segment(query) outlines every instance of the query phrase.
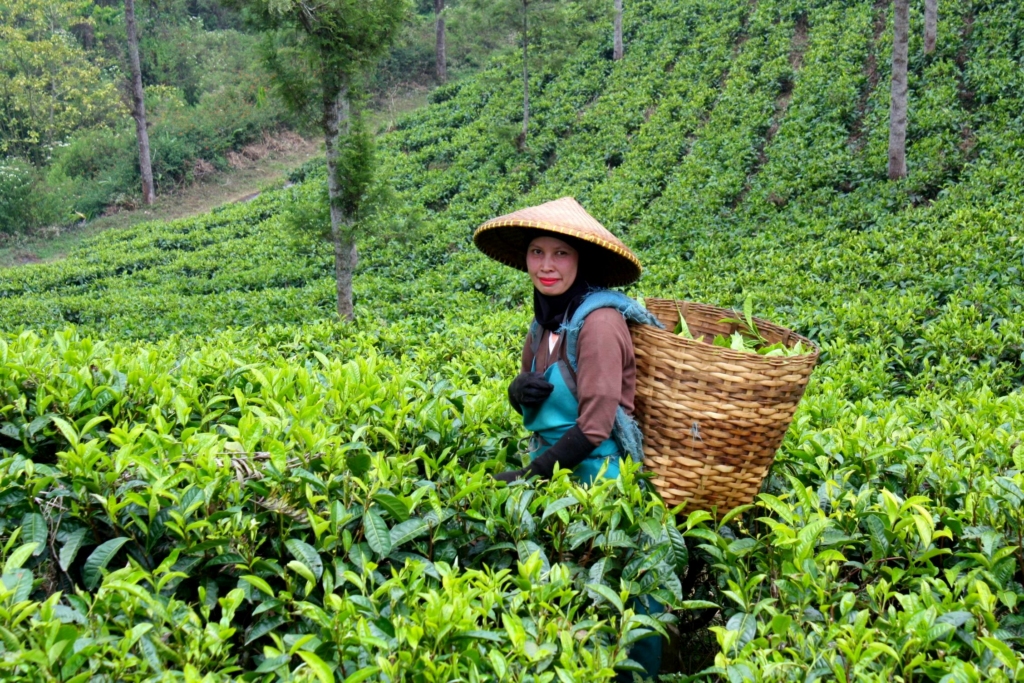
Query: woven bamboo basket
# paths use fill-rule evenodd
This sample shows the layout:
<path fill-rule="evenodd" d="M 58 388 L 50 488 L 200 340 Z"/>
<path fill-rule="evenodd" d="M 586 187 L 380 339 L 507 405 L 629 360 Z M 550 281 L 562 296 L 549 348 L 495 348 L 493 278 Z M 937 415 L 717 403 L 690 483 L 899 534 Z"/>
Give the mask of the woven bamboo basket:
<path fill-rule="evenodd" d="M 720 320 L 739 317 L 734 311 L 690 302 L 647 298 L 646 307 L 667 327 L 667 331 L 644 325 L 630 326 L 637 366 L 635 413 L 644 436 L 644 464 L 654 475 L 653 484 L 669 506 L 686 503 L 686 510 L 715 510 L 720 517 L 737 506 L 752 502 L 769 470 L 819 356 L 819 349 L 810 340 L 780 326 L 754 318 L 760 332 L 771 343 L 783 342 L 788 348 L 802 341 L 813 353 L 791 357 L 769 357 L 711 346 L 715 334 L 730 335 L 738 326 Z M 689 340 L 672 333 L 681 312 L 696 340 Z"/>

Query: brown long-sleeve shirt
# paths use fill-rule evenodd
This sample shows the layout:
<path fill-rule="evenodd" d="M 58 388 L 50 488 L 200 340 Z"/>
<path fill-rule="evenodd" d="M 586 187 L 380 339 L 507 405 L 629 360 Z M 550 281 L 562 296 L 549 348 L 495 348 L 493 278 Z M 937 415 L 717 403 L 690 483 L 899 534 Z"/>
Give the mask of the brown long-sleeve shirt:
<path fill-rule="evenodd" d="M 594 311 L 586 317 L 578 338 L 577 396 L 579 403 L 579 416 L 577 424 L 591 443 L 597 446 L 611 435 L 616 409 L 620 404 L 629 415 L 633 412 L 636 381 L 635 355 L 627 324 L 621 313 L 611 308 L 602 308 Z M 552 363 L 564 356 L 564 340 L 559 339 L 553 355 L 549 353 L 549 332 L 543 329 L 536 355 L 535 371 L 544 373 Z M 530 371 L 534 358 L 530 335 L 527 336 L 522 355 L 521 372 Z"/>

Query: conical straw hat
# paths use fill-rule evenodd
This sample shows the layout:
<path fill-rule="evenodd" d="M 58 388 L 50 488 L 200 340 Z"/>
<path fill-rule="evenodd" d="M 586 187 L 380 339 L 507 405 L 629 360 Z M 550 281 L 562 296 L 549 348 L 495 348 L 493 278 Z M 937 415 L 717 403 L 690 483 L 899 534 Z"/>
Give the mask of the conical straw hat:
<path fill-rule="evenodd" d="M 483 253 L 500 262 L 525 272 L 527 247 L 532 239 L 544 233 L 568 236 L 598 247 L 581 254 L 581 266 L 591 284 L 603 286 L 623 286 L 639 280 L 642 268 L 638 259 L 625 244 L 598 222 L 573 197 L 565 197 L 537 206 L 525 208 L 485 222 L 474 232 L 474 242 Z"/>

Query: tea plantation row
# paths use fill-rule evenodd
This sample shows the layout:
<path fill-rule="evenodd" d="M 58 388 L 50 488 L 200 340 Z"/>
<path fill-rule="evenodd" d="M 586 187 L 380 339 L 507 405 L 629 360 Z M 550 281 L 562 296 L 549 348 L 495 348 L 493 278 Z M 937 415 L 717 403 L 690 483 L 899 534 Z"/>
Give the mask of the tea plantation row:
<path fill-rule="evenodd" d="M 5 600 L 0 606 L 1 665 L 11 678 L 36 670 L 53 679 L 165 680 L 609 680 L 633 640 L 674 620 L 641 615 L 645 596 L 655 596 L 685 620 L 710 592 L 694 580 L 694 567 L 707 561 L 724 620 L 713 628 L 720 652 L 702 678 L 737 680 L 1015 680 L 1023 677 L 1020 602 L 1024 594 L 1024 346 L 1021 271 L 1024 266 L 1024 82 L 1024 12 L 1012 2 L 944 2 L 938 53 L 922 58 L 918 15 L 912 44 L 910 180 L 885 181 L 890 31 L 871 2 L 653 0 L 627 4 L 627 58 L 611 63 L 602 42 L 534 81 L 530 142 L 521 149 L 514 141 L 520 94 L 514 61 L 435 92 L 434 101 L 379 140 L 381 160 L 396 189 L 395 205 L 362 241 L 355 324 L 333 324 L 332 261 L 327 246 L 297 235 L 294 224 L 323 213 L 322 168 L 303 168 L 297 186 L 197 218 L 100 235 L 64 261 L 0 273 L 0 420 Z M 735 305 L 752 292 L 759 314 L 811 335 L 824 353 L 768 481 L 754 506 L 718 523 L 692 510 L 675 517 L 635 483 L 636 474 L 586 490 L 561 477 L 549 485 L 499 486 L 487 474 L 514 463 L 521 431 L 503 397 L 529 315 L 526 278 L 480 257 L 468 242 L 471 228 L 496 214 L 570 193 L 638 250 L 646 275 L 629 292 Z"/>

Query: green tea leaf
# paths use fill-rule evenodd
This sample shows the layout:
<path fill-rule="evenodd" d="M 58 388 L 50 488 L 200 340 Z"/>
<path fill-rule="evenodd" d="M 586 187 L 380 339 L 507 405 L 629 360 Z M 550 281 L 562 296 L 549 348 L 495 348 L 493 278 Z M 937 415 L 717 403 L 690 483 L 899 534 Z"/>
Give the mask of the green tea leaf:
<path fill-rule="evenodd" d="M 311 573 L 315 577 L 315 581 L 319 581 L 323 573 L 323 566 L 321 558 L 316 549 L 304 542 L 298 539 L 291 538 L 284 543 L 293 557 L 304 565 Z"/>
<path fill-rule="evenodd" d="M 71 446 L 74 447 L 78 445 L 79 441 L 79 437 L 74 427 L 63 419 L 54 416 L 50 419 Z"/>
<path fill-rule="evenodd" d="M 300 561 L 292 560 L 287 563 L 286 567 L 296 572 L 300 576 L 310 582 L 315 582 L 315 578 L 310 568 Z"/>
<path fill-rule="evenodd" d="M 740 633 L 739 639 L 736 645 L 737 650 L 741 649 L 756 636 L 756 618 L 751 614 L 739 612 L 733 615 L 728 621 L 726 625 L 726 629 L 732 631 L 736 631 Z"/>
<path fill-rule="evenodd" d="M 1007 644 L 996 638 L 992 637 L 980 637 L 979 639 L 996 657 L 1002 664 L 1009 668 L 1011 672 L 1015 672 L 1024 666 L 1018 657 L 1014 652 Z"/>
<path fill-rule="evenodd" d="M 364 515 L 363 522 L 364 535 L 371 549 L 380 557 L 385 557 L 391 552 L 392 546 L 390 533 L 387 525 L 380 515 L 371 509 Z"/>
<path fill-rule="evenodd" d="M 426 532 L 429 528 L 425 521 L 418 517 L 409 519 L 401 523 L 396 525 L 389 530 L 392 548 L 396 548 Z"/>
<path fill-rule="evenodd" d="M 589 583 L 584 586 L 591 593 L 599 596 L 617 609 L 620 614 L 624 609 L 623 603 L 619 595 L 606 585 L 594 583 Z"/>
<path fill-rule="evenodd" d="M 48 534 L 48 530 L 46 522 L 43 516 L 37 512 L 27 512 L 22 519 L 22 535 L 24 543 L 36 543 L 36 548 L 33 554 L 38 555 L 45 550 Z"/>
<path fill-rule="evenodd" d="M 0 582 L 7 591 L 11 591 L 13 595 L 10 599 L 14 604 L 28 600 L 32 592 L 34 574 L 25 568 L 13 569 L 10 573 L 4 573 L 0 578 Z"/>
<path fill-rule="evenodd" d="M 681 336 L 687 339 L 694 340 L 694 336 L 692 334 L 685 318 L 677 302 L 676 305 L 677 311 L 679 318 L 674 330 L 674 334 Z"/>
<path fill-rule="evenodd" d="M 773 617 L 770 625 L 773 633 L 779 636 L 784 636 L 788 631 L 792 623 L 792 617 L 786 614 L 779 613 Z"/>
<path fill-rule="evenodd" d="M 685 540 L 681 532 L 676 528 L 674 524 L 670 523 L 665 526 L 673 553 L 672 564 L 677 573 L 681 573 L 689 564 L 689 555 Z"/>
<path fill-rule="evenodd" d="M 603 583 L 605 573 L 610 560 L 606 557 L 602 557 L 591 566 L 588 573 L 588 577 L 591 583 L 598 584 Z"/>
<path fill-rule="evenodd" d="M 500 632 L 475 629 L 460 632 L 454 635 L 457 638 L 469 638 L 481 640 L 486 640 L 494 642 L 501 643 L 505 641 L 504 635 Z"/>
<path fill-rule="evenodd" d="M 760 336 L 754 323 L 752 314 L 753 310 L 753 300 L 752 295 L 747 294 L 744 300 L 743 309 L 744 317 L 749 331 L 758 337 Z"/>
<path fill-rule="evenodd" d="M 374 502 L 381 506 L 396 522 L 405 522 L 409 517 L 409 510 L 406 504 L 402 500 L 395 496 L 384 493 L 376 493 L 373 498 Z"/>
<path fill-rule="evenodd" d="M 552 515 L 556 513 L 560 510 L 565 509 L 580 502 L 573 496 L 566 496 L 550 503 L 546 508 L 542 516 L 542 522 Z"/>
<path fill-rule="evenodd" d="M 665 527 L 656 519 L 651 518 L 643 521 L 640 526 L 642 531 L 654 542 L 657 543 L 661 538 Z"/>
<path fill-rule="evenodd" d="M 321 683 L 334 683 L 335 679 L 333 673 L 330 668 L 320 657 L 313 653 L 305 650 L 299 650 L 297 653 L 313 671 Z M 346 679 L 346 683 L 349 681 L 350 677 Z"/>
<path fill-rule="evenodd" d="M 259 638 L 273 631 L 286 622 L 287 620 L 284 616 L 276 615 L 265 618 L 254 624 L 245 641 L 245 645 L 248 645 Z"/>
<path fill-rule="evenodd" d="M 370 455 L 364 452 L 354 452 L 346 455 L 346 462 L 349 469 L 355 477 L 361 477 L 367 473 L 371 467 L 372 461 Z"/>
<path fill-rule="evenodd" d="M 378 674 L 380 670 L 379 667 L 373 666 L 369 666 L 355 672 L 347 677 L 345 679 L 343 683 L 361 683 Z"/>
<path fill-rule="evenodd" d="M 243 575 L 238 578 L 245 581 L 258 590 L 272 598 L 274 597 L 274 592 L 270 585 L 263 579 L 254 575 Z"/>
<path fill-rule="evenodd" d="M 271 657 L 264 660 L 255 670 L 256 673 L 270 673 L 286 665 L 290 662 L 291 657 L 286 654 L 282 654 L 275 657 Z M 251 639 L 245 643 L 247 646 Z"/>
<path fill-rule="evenodd" d="M 32 543 L 26 543 L 10 554 L 4 564 L 3 570 L 3 574 L 8 574 L 14 570 L 20 569 L 23 565 L 33 553 L 37 546 L 33 541 Z"/>
<path fill-rule="evenodd" d="M 84 585 L 90 589 L 96 588 L 100 583 L 102 572 L 124 544 L 131 540 L 126 537 L 119 537 L 105 542 L 93 550 L 83 567 L 82 573 Z"/>

